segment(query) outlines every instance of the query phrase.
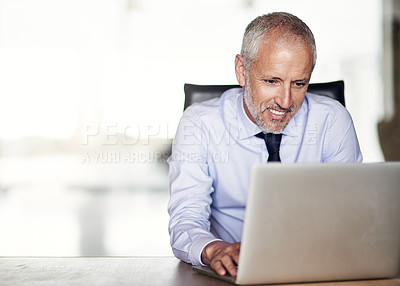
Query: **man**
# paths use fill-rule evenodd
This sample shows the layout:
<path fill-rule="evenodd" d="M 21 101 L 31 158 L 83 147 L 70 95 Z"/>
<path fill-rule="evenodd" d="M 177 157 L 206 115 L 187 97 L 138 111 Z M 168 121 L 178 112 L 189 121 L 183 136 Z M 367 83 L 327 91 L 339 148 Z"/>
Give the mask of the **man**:
<path fill-rule="evenodd" d="M 305 93 L 316 61 L 315 41 L 311 31 L 299 18 L 287 13 L 273 13 L 255 18 L 245 30 L 241 53 L 235 57 L 235 70 L 237 79 L 242 88 L 229 90 L 219 98 L 193 105 L 186 110 L 180 122 L 169 161 L 170 169 L 170 187 L 171 195 L 169 204 L 170 222 L 169 227 L 173 252 L 178 258 L 193 264 L 208 264 L 220 275 L 230 274 L 236 277 L 236 267 L 238 263 L 243 222 L 251 166 L 258 162 L 267 162 L 268 158 L 286 163 L 299 162 L 362 162 L 362 157 L 351 117 L 347 111 L 339 102 L 322 96 Z M 275 136 L 272 141 L 278 142 L 278 152 L 270 149 L 268 139 Z M 272 182 L 268 187 L 277 188 L 285 182 Z"/>

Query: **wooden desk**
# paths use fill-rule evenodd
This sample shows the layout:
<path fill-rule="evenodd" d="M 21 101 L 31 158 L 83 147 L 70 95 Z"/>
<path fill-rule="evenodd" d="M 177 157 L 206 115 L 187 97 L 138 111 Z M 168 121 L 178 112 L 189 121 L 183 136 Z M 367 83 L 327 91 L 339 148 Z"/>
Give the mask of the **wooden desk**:
<path fill-rule="evenodd" d="M 65 258 L 38 258 L 0 257 L 0 286 L 41 285 L 110 285 L 165 285 L 178 286 L 215 285 L 233 285 L 228 283 L 199 274 L 192 270 L 191 266 L 172 257 L 87 257 Z M 384 280 L 378 280 L 343 282 L 319 283 L 307 283 L 306 286 L 370 286 L 389 286 L 400 285 L 400 279 L 388 279 Z"/>

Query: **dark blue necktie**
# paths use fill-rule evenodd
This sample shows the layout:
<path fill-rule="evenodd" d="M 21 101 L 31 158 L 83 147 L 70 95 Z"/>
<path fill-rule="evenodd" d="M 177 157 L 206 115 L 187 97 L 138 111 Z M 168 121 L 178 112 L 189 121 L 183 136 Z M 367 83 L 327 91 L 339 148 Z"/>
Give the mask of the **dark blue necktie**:
<path fill-rule="evenodd" d="M 268 161 L 269 162 L 281 162 L 279 153 L 282 134 L 265 133 L 261 132 L 255 135 L 256 137 L 264 139 L 269 154 Z"/>

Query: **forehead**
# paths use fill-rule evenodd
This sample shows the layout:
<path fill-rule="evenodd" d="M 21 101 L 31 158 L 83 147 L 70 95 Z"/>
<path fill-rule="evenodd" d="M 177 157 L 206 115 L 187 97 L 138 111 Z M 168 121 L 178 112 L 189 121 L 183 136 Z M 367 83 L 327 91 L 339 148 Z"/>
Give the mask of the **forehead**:
<path fill-rule="evenodd" d="M 312 69 L 313 56 L 311 47 L 302 41 L 278 41 L 268 41 L 261 43 L 257 55 L 253 64 L 253 68 L 263 73 L 280 72 L 287 74 L 292 74 L 305 77 L 310 77 Z"/>

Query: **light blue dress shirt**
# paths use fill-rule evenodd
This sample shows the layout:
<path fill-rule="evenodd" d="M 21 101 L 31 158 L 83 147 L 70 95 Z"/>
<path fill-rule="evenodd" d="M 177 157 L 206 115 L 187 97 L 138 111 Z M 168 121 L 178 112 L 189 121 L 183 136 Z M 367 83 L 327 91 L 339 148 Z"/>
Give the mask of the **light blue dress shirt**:
<path fill-rule="evenodd" d="M 177 130 L 169 163 L 170 189 L 171 194 L 168 209 L 170 216 L 169 228 L 172 250 L 179 259 L 197 265 L 201 264 L 201 253 L 204 246 L 218 238 L 228 242 L 241 242 L 242 230 L 251 168 L 254 163 L 267 162 L 268 155 L 264 140 L 254 137 L 262 130 L 248 118 L 244 110 L 242 88 L 228 90 L 219 98 L 190 106 L 184 113 Z M 350 114 L 339 102 L 323 96 L 306 93 L 302 106 L 283 131 L 280 153 L 282 163 L 305 162 L 361 162 L 362 158 L 356 134 Z M 282 182 L 271 182 L 272 187 L 277 187 Z"/>

